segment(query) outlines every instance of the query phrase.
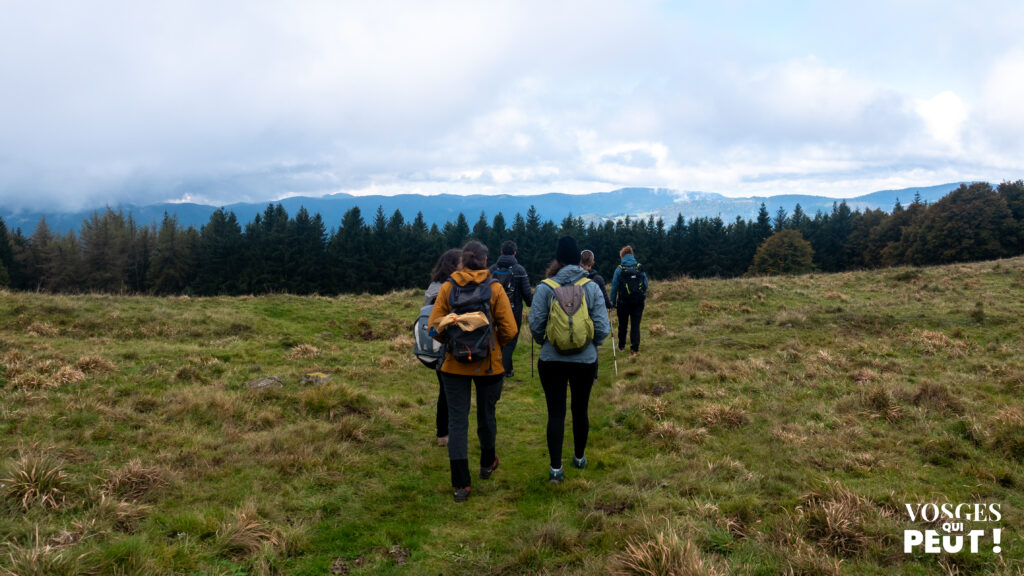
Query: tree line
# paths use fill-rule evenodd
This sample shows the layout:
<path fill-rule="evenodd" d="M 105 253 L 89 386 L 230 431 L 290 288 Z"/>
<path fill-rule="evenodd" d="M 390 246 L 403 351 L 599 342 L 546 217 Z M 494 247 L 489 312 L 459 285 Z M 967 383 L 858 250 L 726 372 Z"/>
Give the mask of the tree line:
<path fill-rule="evenodd" d="M 570 213 L 559 222 L 543 220 L 532 206 L 525 216 L 517 212 L 510 223 L 499 209 L 491 218 L 482 212 L 472 225 L 461 212 L 454 222 L 428 226 L 420 212 L 409 222 L 399 210 L 388 216 L 381 208 L 367 221 L 358 207 L 350 209 L 329 232 L 321 216 L 301 209 L 291 217 L 280 204 L 271 204 L 251 222 L 240 224 L 234 213 L 221 208 L 199 229 L 179 226 L 176 217 L 166 212 L 161 222 L 143 226 L 121 210 L 96 211 L 83 221 L 79 233 L 54 234 L 43 218 L 29 237 L 0 221 L 0 285 L 20 290 L 72 293 L 80 292 L 227 295 L 285 292 L 299 294 L 378 293 L 426 285 L 431 268 L 443 251 L 475 238 L 490 247 L 490 262 L 496 261 L 502 241 L 512 239 L 519 245 L 519 260 L 537 283 L 553 257 L 558 236 L 575 235 L 581 247 L 595 251 L 599 272 L 610 279 L 622 246 L 631 245 L 651 278 L 736 276 L 775 269 L 763 262 L 775 256 L 801 262 L 802 269 L 830 272 L 900 265 L 928 265 L 1016 256 L 1024 252 L 1024 180 L 992 186 L 987 183 L 963 185 L 932 205 L 916 199 L 904 207 L 899 201 L 891 210 L 851 210 L 845 201 L 836 202 L 830 212 L 807 215 L 798 204 L 790 214 L 781 207 L 772 215 L 763 203 L 756 219 L 724 221 L 721 217 L 677 218 L 670 224 L 652 217 L 588 223 Z M 759 250 L 772 237 L 781 233 L 774 250 Z M 797 244 L 802 252 L 795 258 L 785 252 Z"/>

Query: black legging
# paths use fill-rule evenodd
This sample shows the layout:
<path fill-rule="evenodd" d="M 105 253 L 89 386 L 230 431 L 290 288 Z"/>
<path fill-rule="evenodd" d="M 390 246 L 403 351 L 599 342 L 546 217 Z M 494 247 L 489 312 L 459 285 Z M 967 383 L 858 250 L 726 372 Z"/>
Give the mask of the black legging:
<path fill-rule="evenodd" d="M 556 469 L 561 468 L 562 445 L 564 437 L 566 406 L 566 388 L 570 389 L 574 449 L 576 458 L 584 456 L 589 432 L 589 420 L 588 411 L 589 399 L 595 376 L 596 363 L 590 364 L 554 361 L 538 361 L 538 371 L 546 399 L 548 416 L 547 425 L 547 439 L 551 467 Z"/>
<path fill-rule="evenodd" d="M 616 343 L 620 351 L 625 349 L 625 341 L 627 330 L 627 323 L 629 329 L 630 349 L 635 352 L 638 351 L 640 343 L 640 325 L 645 303 L 641 302 L 637 304 L 620 303 L 617 309 L 617 316 L 619 324 L 618 329 L 618 335 L 619 341 Z"/>

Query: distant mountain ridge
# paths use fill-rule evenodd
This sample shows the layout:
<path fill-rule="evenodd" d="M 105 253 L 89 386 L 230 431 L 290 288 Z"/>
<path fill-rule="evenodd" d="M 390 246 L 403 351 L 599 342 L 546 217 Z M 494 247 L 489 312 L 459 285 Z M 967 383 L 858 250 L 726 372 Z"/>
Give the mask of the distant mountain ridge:
<path fill-rule="evenodd" d="M 797 203 L 809 217 L 820 211 L 827 213 L 842 199 L 808 195 L 733 198 L 715 193 L 690 191 L 682 192 L 660 188 L 625 188 L 612 191 L 578 195 L 559 193 L 523 196 L 517 195 L 439 195 L 429 196 L 413 194 L 360 196 L 337 194 L 320 197 L 293 197 L 275 201 L 230 204 L 223 207 L 234 213 L 243 226 L 265 210 L 268 204 L 281 204 L 292 217 L 303 206 L 311 214 L 320 213 L 328 229 L 339 227 L 343 214 L 355 206 L 359 207 L 366 222 L 371 223 L 379 205 L 388 218 L 398 209 L 409 222 L 421 211 L 428 225 L 454 221 L 461 211 L 472 226 L 484 212 L 489 223 L 501 211 L 510 227 L 517 212 L 523 215 L 534 205 L 542 220 L 558 222 L 571 213 L 588 221 L 622 218 L 663 218 L 667 226 L 673 224 L 680 213 L 684 219 L 721 216 L 727 223 L 735 218 L 754 219 L 763 202 L 773 217 L 780 206 L 791 214 Z M 128 205 L 110 206 L 133 216 L 138 224 L 160 223 L 165 212 L 177 216 L 179 225 L 198 229 L 209 221 L 210 215 L 219 207 L 192 203 L 161 203 L 146 205 Z M 962 183 L 949 183 L 935 186 L 880 191 L 845 200 L 852 210 L 882 209 L 889 212 L 897 201 L 908 205 L 917 194 L 923 202 L 934 203 Z M 0 214 L 10 230 L 20 229 L 28 237 L 44 215 L 52 232 L 64 234 L 69 230 L 78 230 L 84 220 L 101 207 L 75 212 L 50 212 L 14 213 L 0 207 Z"/>

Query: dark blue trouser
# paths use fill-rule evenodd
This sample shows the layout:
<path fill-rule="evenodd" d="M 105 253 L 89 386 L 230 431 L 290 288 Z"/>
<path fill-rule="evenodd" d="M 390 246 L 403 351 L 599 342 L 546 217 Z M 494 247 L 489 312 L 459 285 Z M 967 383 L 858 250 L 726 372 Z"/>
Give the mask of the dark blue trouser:
<path fill-rule="evenodd" d="M 497 430 L 495 411 L 503 386 L 503 375 L 475 376 L 474 377 L 442 373 L 448 403 L 449 425 L 449 442 L 448 447 L 453 487 L 465 487 L 471 485 L 468 462 L 468 441 L 469 413 L 471 404 L 472 384 L 475 380 L 477 391 L 477 434 L 481 450 L 480 467 L 490 466 L 494 462 Z"/>

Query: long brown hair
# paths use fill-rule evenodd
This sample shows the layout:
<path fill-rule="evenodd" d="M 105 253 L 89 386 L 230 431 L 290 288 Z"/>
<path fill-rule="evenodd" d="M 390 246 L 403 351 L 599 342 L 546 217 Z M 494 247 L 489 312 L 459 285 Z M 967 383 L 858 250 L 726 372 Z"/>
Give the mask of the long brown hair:
<path fill-rule="evenodd" d="M 464 269 L 473 270 L 477 270 L 486 269 L 486 261 L 488 253 L 488 248 L 483 244 L 475 240 L 467 243 L 462 249 L 462 265 Z"/>
<path fill-rule="evenodd" d="M 562 263 L 556 259 L 551 261 L 546 271 L 546 277 L 551 278 L 555 276 L 566 264 Z"/>
<path fill-rule="evenodd" d="M 430 278 L 431 282 L 443 282 L 458 268 L 462 252 L 460 249 L 453 248 L 448 250 L 441 255 L 434 267 L 431 273 Z"/>

